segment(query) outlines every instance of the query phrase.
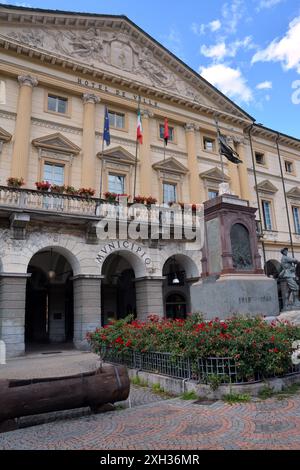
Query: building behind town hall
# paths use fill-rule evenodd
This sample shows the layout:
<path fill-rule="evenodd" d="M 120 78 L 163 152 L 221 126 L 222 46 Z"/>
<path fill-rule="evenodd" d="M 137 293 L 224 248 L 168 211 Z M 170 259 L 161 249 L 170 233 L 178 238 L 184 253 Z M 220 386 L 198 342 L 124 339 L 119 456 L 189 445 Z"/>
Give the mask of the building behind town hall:
<path fill-rule="evenodd" d="M 172 202 L 197 204 L 218 197 L 219 184 L 225 181 L 233 194 L 257 208 L 257 233 L 262 266 L 268 274 L 276 273 L 281 248 L 292 245 L 296 258 L 300 252 L 300 140 L 254 123 L 254 119 L 124 16 L 85 14 L 3 6 L 0 10 L 0 336 L 5 341 L 9 355 L 21 354 L 34 343 L 73 341 L 78 348 L 84 345 L 86 332 L 106 323 L 111 319 L 133 314 L 141 320 L 152 314 L 174 318 L 184 317 L 191 311 L 190 286 L 201 278 L 201 251 L 188 239 L 152 240 L 101 240 L 97 238 L 96 227 L 109 203 L 99 200 L 107 192 L 121 194 L 151 196 L 165 212 Z M 225 159 L 223 176 L 217 140 L 216 119 L 223 134 L 242 162 L 237 165 Z M 60 194 L 37 190 L 36 181 L 68 187 L 68 193 Z M 142 114 L 143 141 L 136 154 L 137 110 L 139 106 Z M 103 130 L 105 106 L 108 110 L 111 142 L 103 147 Z M 91 198 L 71 194 L 78 188 L 95 189 L 95 196 Z M 25 183 L 20 189 L 8 186 L 9 177 L 24 179 Z M 164 121 L 167 117 L 169 126 L 169 144 L 164 147 Z"/>

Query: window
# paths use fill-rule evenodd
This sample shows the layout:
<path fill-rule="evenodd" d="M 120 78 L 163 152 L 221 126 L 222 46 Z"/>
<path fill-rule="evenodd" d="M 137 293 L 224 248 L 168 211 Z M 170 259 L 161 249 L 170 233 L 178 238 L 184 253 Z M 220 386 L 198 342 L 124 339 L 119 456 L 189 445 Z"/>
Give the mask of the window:
<path fill-rule="evenodd" d="M 295 232 L 296 234 L 300 234 L 300 214 L 299 207 L 294 207 L 292 208 L 293 212 L 294 224 L 295 228 Z"/>
<path fill-rule="evenodd" d="M 64 176 L 65 169 L 64 165 L 54 164 L 47 162 L 45 162 L 44 167 L 44 171 L 43 180 L 50 182 L 51 184 L 60 185 L 60 186 L 64 185 L 65 179 L 65 174 Z"/>
<path fill-rule="evenodd" d="M 262 200 L 262 204 L 264 223 L 264 228 L 267 230 L 272 230 L 272 224 L 271 207 L 271 203 L 270 201 Z"/>
<path fill-rule="evenodd" d="M 112 192 L 118 194 L 124 194 L 125 192 L 125 176 L 121 175 L 111 174 L 109 174 L 108 189 L 109 192 Z"/>
<path fill-rule="evenodd" d="M 163 184 L 163 189 L 164 203 L 175 202 L 176 202 L 177 199 L 176 194 L 176 184 L 164 183 Z"/>
<path fill-rule="evenodd" d="M 285 169 L 286 173 L 293 173 L 294 171 L 294 169 L 293 162 L 285 160 Z"/>
<path fill-rule="evenodd" d="M 211 138 L 205 137 L 203 139 L 204 149 L 211 152 L 215 150 L 215 140 Z"/>
<path fill-rule="evenodd" d="M 68 110 L 68 99 L 64 97 L 57 96 L 50 94 L 48 94 L 48 102 L 47 107 L 48 111 L 49 111 L 62 114 L 67 114 Z"/>
<path fill-rule="evenodd" d="M 258 165 L 265 165 L 265 156 L 264 154 L 259 152 L 255 152 L 255 160 Z"/>
<path fill-rule="evenodd" d="M 110 126 L 119 129 L 124 129 L 125 127 L 125 115 L 124 113 L 120 113 L 113 111 L 108 111 L 109 118 L 109 122 Z"/>
<path fill-rule="evenodd" d="M 217 197 L 218 197 L 219 194 L 217 190 L 209 189 L 208 192 L 208 197 L 209 199 L 213 199 Z"/>
<path fill-rule="evenodd" d="M 169 126 L 169 140 L 170 142 L 174 142 L 174 127 Z M 159 135 L 160 139 L 163 139 L 164 137 L 164 124 L 160 124 L 159 127 Z"/>

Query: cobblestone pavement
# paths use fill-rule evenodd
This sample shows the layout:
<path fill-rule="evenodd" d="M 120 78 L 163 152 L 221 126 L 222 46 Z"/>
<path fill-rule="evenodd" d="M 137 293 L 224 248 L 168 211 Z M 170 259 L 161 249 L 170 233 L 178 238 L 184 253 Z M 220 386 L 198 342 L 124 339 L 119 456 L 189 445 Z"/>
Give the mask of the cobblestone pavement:
<path fill-rule="evenodd" d="M 129 401 L 122 402 L 122 408 L 115 411 L 97 415 L 88 415 L 85 410 L 82 416 L 67 414 L 62 419 L 18 430 L 0 434 L 0 449 L 143 449 L 147 450 L 176 449 L 300 449 L 300 394 L 279 400 L 275 398 L 247 403 L 231 405 L 218 401 L 209 406 L 175 398 L 169 399 L 153 394 L 150 389 L 132 386 L 131 391 L 131 408 L 122 409 L 129 406 Z M 30 377 L 34 371 L 34 376 L 65 374 L 91 370 L 97 366 L 97 356 L 89 353 L 81 353 L 77 351 L 66 351 L 63 355 L 55 354 L 48 357 L 38 355 L 9 361 L 8 366 L 0 366 L 0 377 Z"/>
<path fill-rule="evenodd" d="M 0 439 L 0 449 L 141 449 L 148 450 L 173 449 L 300 449 L 300 395 L 283 400 L 271 399 L 248 403 L 230 405 L 220 401 L 208 406 L 195 404 L 189 401 L 184 401 L 179 398 L 163 400 L 132 408 L 98 415 L 92 415 L 65 421 L 55 422 L 1 434 Z"/>

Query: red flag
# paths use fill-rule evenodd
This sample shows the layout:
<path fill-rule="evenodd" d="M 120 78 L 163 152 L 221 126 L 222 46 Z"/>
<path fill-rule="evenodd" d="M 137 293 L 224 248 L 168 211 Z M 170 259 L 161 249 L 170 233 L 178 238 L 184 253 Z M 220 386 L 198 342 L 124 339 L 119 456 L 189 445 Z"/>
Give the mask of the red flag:
<path fill-rule="evenodd" d="M 138 109 L 137 116 L 137 140 L 141 145 L 143 142 L 143 138 L 142 123 L 140 109 Z"/>
<path fill-rule="evenodd" d="M 164 140 L 166 145 L 168 144 L 169 134 L 168 120 L 169 119 L 165 118 L 164 125 Z"/>

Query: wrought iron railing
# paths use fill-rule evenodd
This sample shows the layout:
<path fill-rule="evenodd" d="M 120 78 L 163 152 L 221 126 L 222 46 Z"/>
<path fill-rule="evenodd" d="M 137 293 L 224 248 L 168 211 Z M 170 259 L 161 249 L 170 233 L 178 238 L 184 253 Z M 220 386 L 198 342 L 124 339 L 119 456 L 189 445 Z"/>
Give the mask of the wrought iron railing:
<path fill-rule="evenodd" d="M 122 364 L 132 368 L 180 379 L 192 379 L 204 384 L 211 383 L 214 381 L 220 384 L 237 384 L 254 383 L 267 378 L 274 378 L 279 376 L 271 373 L 264 376 L 258 373 L 254 374 L 250 379 L 246 379 L 241 371 L 237 362 L 234 358 L 228 357 L 212 357 L 192 359 L 182 356 L 169 353 L 153 352 L 148 352 L 142 353 L 130 350 L 120 352 L 114 349 L 104 348 L 99 352 L 104 361 L 116 364 Z M 300 365 L 294 365 L 291 363 L 290 367 L 284 375 L 291 375 L 300 373 Z"/>

